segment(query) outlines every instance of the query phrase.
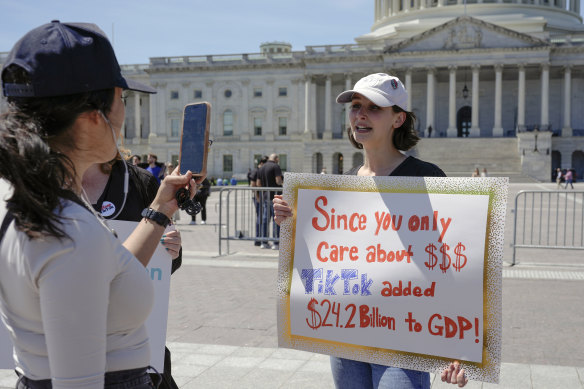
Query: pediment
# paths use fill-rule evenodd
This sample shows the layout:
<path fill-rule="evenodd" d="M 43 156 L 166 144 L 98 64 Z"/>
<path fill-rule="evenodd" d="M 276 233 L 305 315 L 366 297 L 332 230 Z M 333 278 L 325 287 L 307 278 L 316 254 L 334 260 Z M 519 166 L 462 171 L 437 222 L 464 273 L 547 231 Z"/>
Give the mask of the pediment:
<path fill-rule="evenodd" d="M 443 50 L 485 49 L 494 48 L 516 48 L 539 47 L 549 45 L 546 41 L 468 16 L 462 16 L 398 43 L 386 47 L 385 52 L 417 52 Z"/>

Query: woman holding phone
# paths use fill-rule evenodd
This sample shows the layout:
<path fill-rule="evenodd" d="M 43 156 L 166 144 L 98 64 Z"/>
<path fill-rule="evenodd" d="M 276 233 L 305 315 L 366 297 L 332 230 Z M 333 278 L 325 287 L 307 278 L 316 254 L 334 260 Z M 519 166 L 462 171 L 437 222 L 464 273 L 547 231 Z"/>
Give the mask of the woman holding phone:
<path fill-rule="evenodd" d="M 17 388 L 153 388 L 152 380 L 146 371 L 150 360 L 149 340 L 144 324 L 152 308 L 153 296 L 151 281 L 144 270 L 173 214 L 178 208 L 174 194 L 182 187 L 196 188 L 191 172 L 179 176 L 178 171 L 164 179 L 153 201 L 142 211 L 140 223 L 126 241 L 120 243 L 115 233 L 93 209 L 82 187 L 82 176 L 92 165 L 112 160 L 118 152 L 116 145 L 125 115 L 122 93 L 124 89 L 153 93 L 153 88 L 123 78 L 111 45 L 102 31 L 93 24 L 53 22 L 29 31 L 13 48 L 6 59 L 1 73 L 3 92 L 8 99 L 8 112 L 0 118 L 0 176 L 11 183 L 12 195 L 7 199 L 6 208 L 0 209 L 0 312 L 12 338 L 18 380 Z"/>
<path fill-rule="evenodd" d="M 416 176 L 445 177 L 444 172 L 435 165 L 406 155 L 402 152 L 414 147 L 419 140 L 415 130 L 415 115 L 407 109 L 408 94 L 401 81 L 396 77 L 381 73 L 366 76 L 357 82 L 352 90 L 343 91 L 337 98 L 337 103 L 350 103 L 350 127 L 348 131 L 349 140 L 354 147 L 364 150 L 364 163 L 344 173 L 348 175 L 369 176 Z M 335 357 L 331 357 L 331 365 L 334 381 L 337 388 L 422 389 L 430 389 L 430 380 L 429 373 Z M 468 381 L 458 362 L 453 362 L 441 374 L 442 381 L 464 387 Z M 275 221 L 279 224 L 284 220 L 292 216 L 292 210 L 282 196 L 275 196 L 274 201 Z"/>

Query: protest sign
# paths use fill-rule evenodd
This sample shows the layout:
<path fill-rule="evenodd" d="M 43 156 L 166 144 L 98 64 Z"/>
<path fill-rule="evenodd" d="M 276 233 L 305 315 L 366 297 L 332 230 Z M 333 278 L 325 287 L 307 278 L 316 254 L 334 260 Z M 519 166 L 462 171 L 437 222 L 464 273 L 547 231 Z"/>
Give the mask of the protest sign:
<path fill-rule="evenodd" d="M 164 371 L 164 351 L 166 336 L 170 286 L 171 260 L 168 254 L 161 245 L 159 245 L 145 270 L 152 280 L 154 288 L 154 303 L 152 311 L 145 324 L 150 338 L 151 357 L 150 364 L 159 371 Z M 12 369 L 15 367 L 12 355 L 13 347 L 9 334 L 3 323 L 0 323 L 0 369 Z M 134 222 L 113 220 L 114 221 L 108 221 L 108 225 L 116 231 L 120 240 L 124 241 L 134 229 L 138 223 Z M 167 228 L 174 228 L 172 225 Z"/>
<path fill-rule="evenodd" d="M 489 382 L 499 382 L 501 327 L 501 280 L 503 237 L 508 178 L 478 178 L 366 177 L 286 173 L 283 196 L 293 209 L 294 216 L 282 224 L 278 289 L 278 329 L 280 346 L 333 355 L 346 358 L 437 373 L 454 360 L 460 360 L 469 378 Z"/>

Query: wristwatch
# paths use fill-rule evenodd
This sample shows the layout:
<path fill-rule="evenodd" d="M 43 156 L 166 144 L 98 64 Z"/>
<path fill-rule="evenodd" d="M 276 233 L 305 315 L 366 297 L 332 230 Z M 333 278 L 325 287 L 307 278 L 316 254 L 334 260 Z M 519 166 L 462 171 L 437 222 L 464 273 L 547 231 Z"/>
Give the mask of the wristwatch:
<path fill-rule="evenodd" d="M 151 208 L 146 208 L 142 211 L 141 215 L 143 218 L 147 218 L 164 227 L 167 227 L 171 222 L 169 218 L 163 213 L 159 212 L 156 211 Z"/>

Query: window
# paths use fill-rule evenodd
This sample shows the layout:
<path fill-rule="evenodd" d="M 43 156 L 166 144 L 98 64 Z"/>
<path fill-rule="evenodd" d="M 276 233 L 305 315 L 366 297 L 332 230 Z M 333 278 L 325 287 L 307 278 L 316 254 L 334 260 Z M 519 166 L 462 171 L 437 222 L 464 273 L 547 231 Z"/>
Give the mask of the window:
<path fill-rule="evenodd" d="M 224 95 L 226 98 L 230 98 L 232 95 L 232 91 L 228 89 L 226 91 L 225 89 Z"/>
<path fill-rule="evenodd" d="M 234 171 L 233 170 L 233 156 L 231 155 L 223 155 L 223 172 L 225 173 Z"/>
<path fill-rule="evenodd" d="M 284 97 L 282 96 L 287 96 L 287 88 L 285 87 L 280 87 L 278 91 L 278 95 Z"/>
<path fill-rule="evenodd" d="M 170 98 L 171 100 L 175 100 L 179 98 L 179 92 L 177 91 L 170 91 Z"/>
<path fill-rule="evenodd" d="M 176 118 L 172 118 L 174 119 L 171 119 L 171 137 L 178 137 L 180 132 L 180 119 Z"/>
<path fill-rule="evenodd" d="M 285 117 L 279 117 L 279 134 L 280 136 L 284 136 L 287 135 L 287 118 Z"/>
<path fill-rule="evenodd" d="M 262 89 L 260 88 L 254 88 L 253 97 L 262 97 Z"/>
<path fill-rule="evenodd" d="M 223 135 L 226 136 L 232 136 L 233 134 L 233 114 L 231 110 L 226 110 L 223 115 Z"/>
<path fill-rule="evenodd" d="M 262 134 L 262 119 L 260 118 L 254 118 L 254 135 L 257 136 L 261 136 Z"/>
<path fill-rule="evenodd" d="M 203 95 L 202 92 L 202 90 L 194 90 L 194 98 L 197 99 L 201 99 Z"/>
<path fill-rule="evenodd" d="M 279 161 L 278 163 L 282 172 L 288 171 L 287 170 L 287 155 L 285 154 L 279 154 Z"/>

